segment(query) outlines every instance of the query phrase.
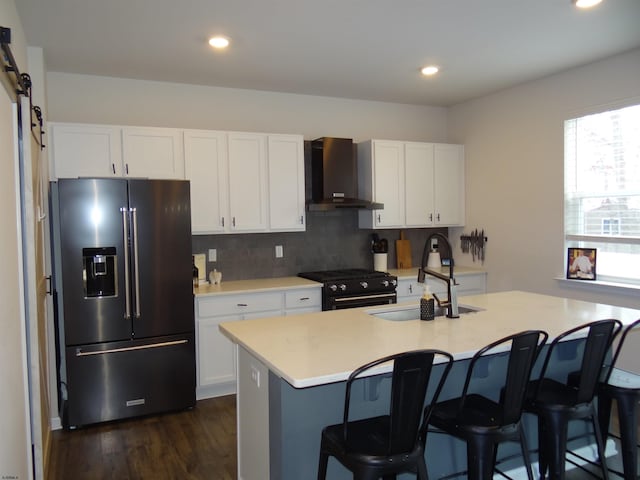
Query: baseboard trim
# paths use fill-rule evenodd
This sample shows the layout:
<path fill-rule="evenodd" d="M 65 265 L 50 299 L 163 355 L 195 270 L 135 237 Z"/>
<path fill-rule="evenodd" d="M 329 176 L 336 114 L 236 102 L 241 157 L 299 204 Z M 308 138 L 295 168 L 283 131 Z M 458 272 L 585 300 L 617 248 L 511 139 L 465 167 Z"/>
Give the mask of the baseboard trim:
<path fill-rule="evenodd" d="M 236 393 L 236 381 L 231 381 L 218 384 L 205 386 L 200 386 L 196 388 L 196 400 L 204 400 L 202 399 L 212 398 L 234 394 Z"/>

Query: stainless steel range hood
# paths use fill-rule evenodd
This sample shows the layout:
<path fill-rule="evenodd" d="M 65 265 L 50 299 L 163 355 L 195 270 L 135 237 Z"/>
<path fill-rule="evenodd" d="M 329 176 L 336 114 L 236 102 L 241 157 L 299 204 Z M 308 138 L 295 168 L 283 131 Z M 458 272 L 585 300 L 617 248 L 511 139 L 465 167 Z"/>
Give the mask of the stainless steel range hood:
<path fill-rule="evenodd" d="M 358 198 L 357 169 L 355 150 L 352 139 L 325 137 L 311 141 L 311 198 L 307 203 L 307 210 L 312 211 L 325 211 L 339 209 L 384 209 L 384 204 L 376 203 L 369 200 Z"/>

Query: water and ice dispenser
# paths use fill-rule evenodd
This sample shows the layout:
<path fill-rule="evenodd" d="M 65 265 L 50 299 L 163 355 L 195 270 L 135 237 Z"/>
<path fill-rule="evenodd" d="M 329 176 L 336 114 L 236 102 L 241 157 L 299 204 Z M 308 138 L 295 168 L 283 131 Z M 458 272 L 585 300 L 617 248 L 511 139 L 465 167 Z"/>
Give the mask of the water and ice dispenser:
<path fill-rule="evenodd" d="M 117 296 L 117 274 L 116 247 L 102 247 L 100 248 L 83 248 L 83 276 L 84 292 L 85 298 L 106 297 L 110 297 Z"/>

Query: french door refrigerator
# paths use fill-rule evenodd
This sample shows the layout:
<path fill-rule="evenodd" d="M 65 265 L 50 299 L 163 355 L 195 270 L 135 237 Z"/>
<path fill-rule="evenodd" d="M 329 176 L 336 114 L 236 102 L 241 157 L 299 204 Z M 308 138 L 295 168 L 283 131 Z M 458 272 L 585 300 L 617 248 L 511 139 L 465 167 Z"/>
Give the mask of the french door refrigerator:
<path fill-rule="evenodd" d="M 63 425 L 72 428 L 81 425 L 190 407 L 195 404 L 195 353 L 189 181 L 91 178 L 59 179 L 52 184 L 52 208 L 56 296 L 58 307 L 57 323 L 60 349 L 60 389 Z"/>

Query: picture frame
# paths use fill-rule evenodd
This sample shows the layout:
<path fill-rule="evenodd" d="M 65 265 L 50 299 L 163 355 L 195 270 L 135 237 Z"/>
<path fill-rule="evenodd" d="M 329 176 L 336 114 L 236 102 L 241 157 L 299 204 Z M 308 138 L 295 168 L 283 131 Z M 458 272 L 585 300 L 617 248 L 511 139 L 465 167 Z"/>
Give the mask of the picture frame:
<path fill-rule="evenodd" d="M 587 280 L 591 281 L 596 280 L 596 263 L 597 249 L 593 248 L 568 248 L 566 278 L 574 280 Z"/>

